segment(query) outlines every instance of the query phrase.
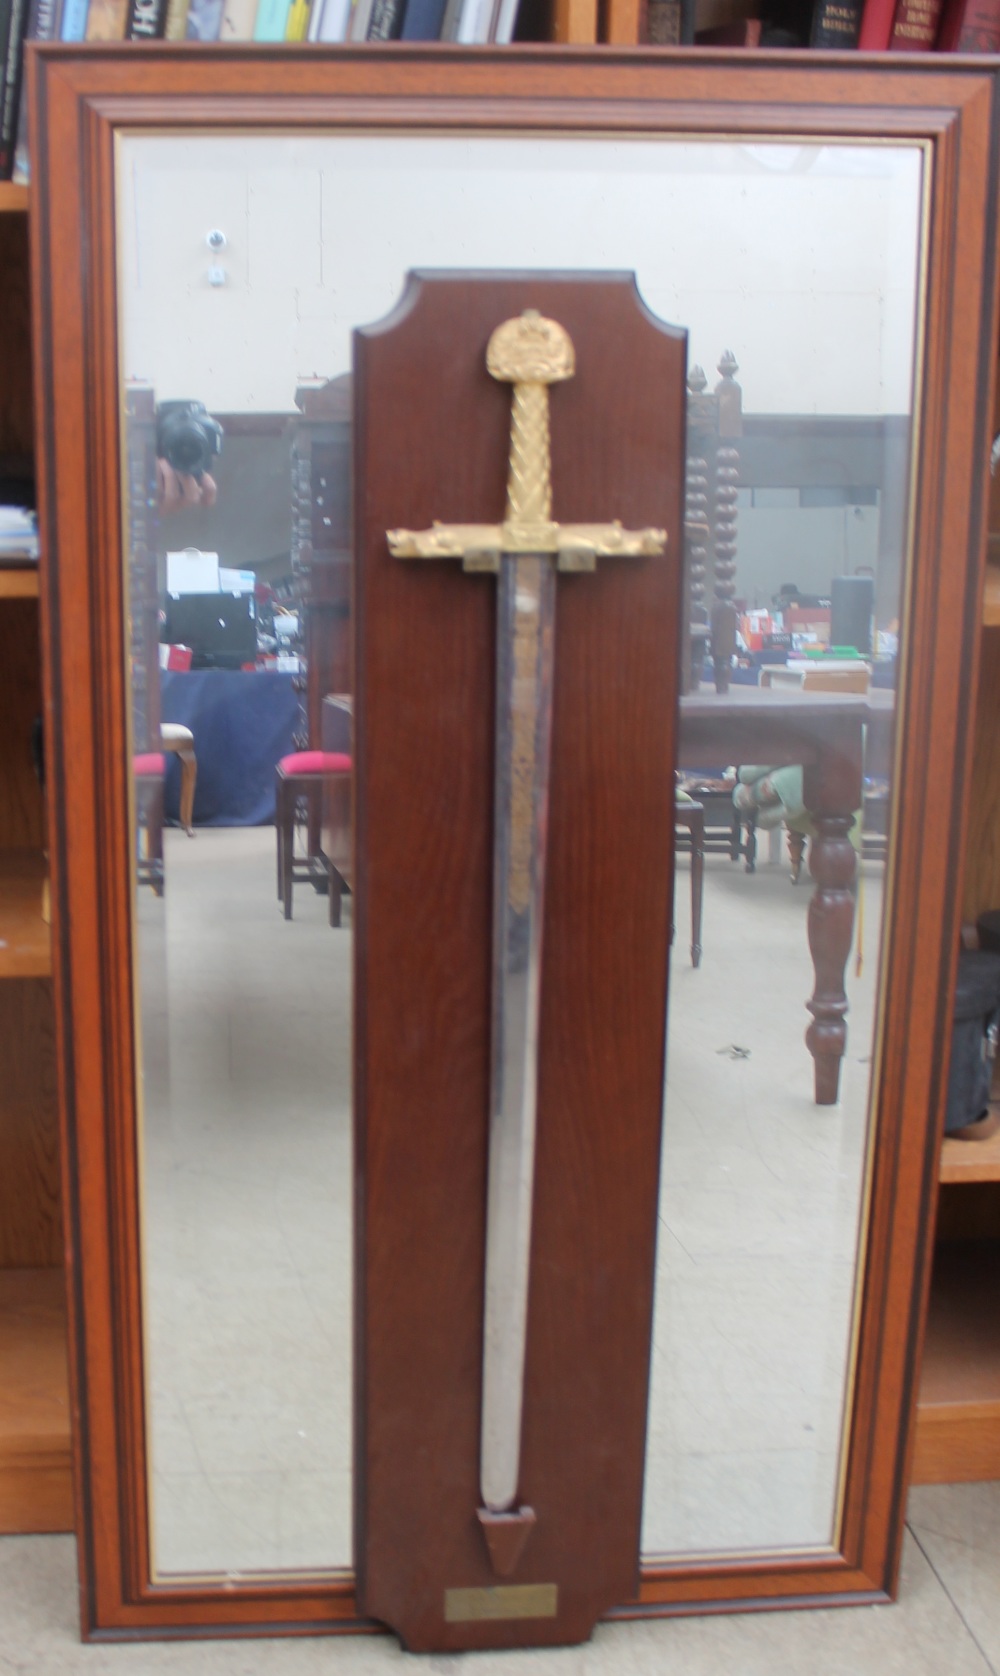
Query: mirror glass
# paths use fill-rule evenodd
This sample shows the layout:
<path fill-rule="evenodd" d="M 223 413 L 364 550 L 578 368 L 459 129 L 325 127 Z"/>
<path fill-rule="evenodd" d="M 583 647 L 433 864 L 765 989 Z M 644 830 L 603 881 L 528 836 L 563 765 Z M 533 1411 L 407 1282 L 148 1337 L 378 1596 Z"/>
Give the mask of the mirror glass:
<path fill-rule="evenodd" d="M 646 1556 L 830 1544 L 835 1535 L 869 1145 L 874 1023 L 879 980 L 920 289 L 924 154 L 915 146 L 589 136 L 374 133 L 251 136 L 184 132 L 119 137 L 117 217 L 130 616 L 136 931 L 141 1072 L 143 1269 L 152 1537 L 157 1575 L 332 1571 L 351 1566 L 351 720 L 349 487 L 351 331 L 390 312 L 411 268 L 631 270 L 652 313 L 689 331 L 688 517 L 673 963 L 643 1543 Z M 849 1032 L 834 1103 L 818 1105 L 804 1031 L 815 980 L 806 927 L 818 781 L 811 719 L 818 695 L 855 730 L 864 783 L 842 823 L 859 875 L 847 898 Z M 706 724 L 705 706 L 737 720 L 768 686 L 800 729 L 797 755 L 762 716 L 756 734 Z"/>

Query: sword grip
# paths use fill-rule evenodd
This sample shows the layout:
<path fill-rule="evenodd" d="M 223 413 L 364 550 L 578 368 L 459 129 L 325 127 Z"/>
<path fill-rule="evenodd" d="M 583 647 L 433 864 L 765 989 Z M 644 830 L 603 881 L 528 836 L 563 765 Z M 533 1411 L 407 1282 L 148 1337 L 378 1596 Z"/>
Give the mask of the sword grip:
<path fill-rule="evenodd" d="M 547 383 L 518 381 L 513 383 L 509 453 L 506 520 L 508 524 L 547 524 L 551 519 L 552 494 L 550 456 L 549 404 Z"/>

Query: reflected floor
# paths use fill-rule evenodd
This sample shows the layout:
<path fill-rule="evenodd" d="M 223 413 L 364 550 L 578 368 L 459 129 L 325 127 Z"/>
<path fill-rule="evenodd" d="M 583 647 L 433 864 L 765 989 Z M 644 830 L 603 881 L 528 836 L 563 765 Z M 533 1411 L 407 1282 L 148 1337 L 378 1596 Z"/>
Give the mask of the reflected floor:
<path fill-rule="evenodd" d="M 155 1555 L 159 1572 L 332 1568 L 351 1564 L 351 1351 L 350 932 L 328 928 L 326 900 L 307 887 L 296 889 L 293 922 L 284 922 L 276 899 L 274 830 L 259 828 L 165 832 L 166 893 L 162 904 L 146 889 L 139 894 L 145 1050 L 145 1193 L 147 1341 Z"/>
<path fill-rule="evenodd" d="M 351 1364 L 350 933 L 328 928 L 325 899 L 297 887 L 293 922 L 279 915 L 272 828 L 165 833 L 167 890 L 163 903 L 143 889 L 139 909 L 145 1032 L 145 1200 L 154 1548 L 160 1573 L 317 1569 L 350 1565 Z M 707 858 L 702 968 L 690 968 L 687 860 L 680 860 L 643 1551 L 825 1544 L 832 1528 L 845 1354 L 849 1328 L 883 869 L 865 866 L 865 973 L 850 977 L 851 1027 L 840 1107 L 822 1110 L 812 1103 L 812 1064 L 802 1042 L 812 981 L 805 922 L 811 884 L 791 888 L 785 868 L 761 863 L 754 877 L 720 857 Z"/>
<path fill-rule="evenodd" d="M 862 1180 L 883 870 L 876 862 L 862 866 L 863 970 L 857 977 L 853 948 L 848 969 L 849 1035 L 838 1107 L 821 1109 L 813 1103 L 812 1062 L 803 1041 L 813 977 L 805 926 L 812 881 L 792 887 L 786 865 L 760 862 L 754 876 L 722 856 L 707 858 L 702 965 L 696 972 L 688 962 L 688 861 L 678 861 L 675 950 L 673 960 L 652 1372 L 642 1546 L 645 1554 L 827 1545 L 833 1530 Z"/>

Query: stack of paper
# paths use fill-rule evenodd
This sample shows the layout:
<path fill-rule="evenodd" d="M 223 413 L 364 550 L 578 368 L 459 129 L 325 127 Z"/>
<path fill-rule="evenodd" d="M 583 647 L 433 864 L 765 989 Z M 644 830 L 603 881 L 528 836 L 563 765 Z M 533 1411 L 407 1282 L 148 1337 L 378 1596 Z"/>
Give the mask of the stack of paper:
<path fill-rule="evenodd" d="M 20 562 L 33 563 L 38 560 L 38 542 L 36 514 L 32 510 L 16 506 L 0 505 L 0 563 L 7 565 Z"/>

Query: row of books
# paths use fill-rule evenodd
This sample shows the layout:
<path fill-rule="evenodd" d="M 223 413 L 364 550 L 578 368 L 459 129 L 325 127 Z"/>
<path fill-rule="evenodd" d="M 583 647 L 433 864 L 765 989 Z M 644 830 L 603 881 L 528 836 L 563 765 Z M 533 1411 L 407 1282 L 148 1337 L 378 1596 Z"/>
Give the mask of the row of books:
<path fill-rule="evenodd" d="M 932 51 L 985 53 L 1000 53 L 1000 0 L 816 0 L 810 45 L 821 47 L 854 47 L 866 51 Z"/>
<path fill-rule="evenodd" d="M 0 0 L 0 63 L 4 68 L 0 91 L 0 179 L 28 180 L 26 119 L 21 92 L 24 40 L 101 41 L 185 40 L 190 42 L 253 41 L 269 43 L 410 40 L 452 40 L 461 44 L 508 44 L 513 38 L 519 0 Z"/>

